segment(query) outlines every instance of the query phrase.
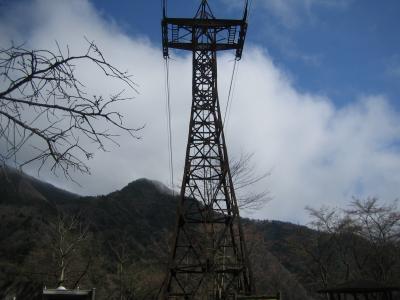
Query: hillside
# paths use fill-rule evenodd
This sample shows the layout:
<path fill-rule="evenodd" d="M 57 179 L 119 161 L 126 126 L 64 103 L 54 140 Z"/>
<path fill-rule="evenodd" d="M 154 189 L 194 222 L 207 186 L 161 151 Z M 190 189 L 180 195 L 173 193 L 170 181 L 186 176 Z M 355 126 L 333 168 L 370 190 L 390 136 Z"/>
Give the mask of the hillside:
<path fill-rule="evenodd" d="M 9 203 L 29 204 L 32 201 L 36 205 L 38 201 L 48 202 L 75 199 L 80 196 L 56 187 L 48 183 L 44 182 L 15 169 L 8 167 L 0 166 L 0 203 L 4 204 Z"/>
<path fill-rule="evenodd" d="M 56 285 L 59 271 L 57 264 L 57 253 L 52 250 L 60 227 L 60 220 L 66 224 L 70 220 L 68 216 L 74 216 L 80 223 L 66 238 L 72 239 L 85 230 L 85 237 L 69 263 L 65 286 L 73 287 L 78 280 L 81 287 L 96 287 L 98 299 L 114 299 L 122 290 L 138 299 L 152 298 L 161 284 L 169 251 L 168 246 L 175 220 L 177 200 L 167 189 L 159 183 L 144 179 L 136 180 L 120 190 L 107 195 L 95 197 L 80 197 L 33 178 L 17 172 L 11 172 L 11 175 L 0 177 L 2 193 L 0 204 L 1 217 L 0 232 L 0 298 L 15 295 L 21 299 L 29 295 L 30 299 L 35 299 L 43 285 L 50 286 Z M 285 240 L 296 232 L 298 225 L 274 221 L 256 221 L 245 219 L 245 227 L 255 276 L 259 292 L 264 294 L 281 291 L 286 299 L 308 299 L 307 293 L 291 271 L 296 270 L 296 266 L 291 263 L 290 254 Z"/>

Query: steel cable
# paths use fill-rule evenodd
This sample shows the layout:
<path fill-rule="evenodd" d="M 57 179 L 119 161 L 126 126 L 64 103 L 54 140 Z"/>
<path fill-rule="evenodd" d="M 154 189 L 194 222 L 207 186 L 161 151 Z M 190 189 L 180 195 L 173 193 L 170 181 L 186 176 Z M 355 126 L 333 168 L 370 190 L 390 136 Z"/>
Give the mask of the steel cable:
<path fill-rule="evenodd" d="M 166 105 L 166 109 L 167 131 L 168 147 L 169 155 L 170 183 L 173 195 L 174 193 L 174 175 L 173 160 L 172 139 L 171 113 L 170 92 L 169 71 L 169 59 L 167 56 L 164 61 L 165 73 L 165 83 Z"/>
<path fill-rule="evenodd" d="M 232 101 L 234 88 L 236 75 L 237 74 L 238 64 L 238 60 L 235 59 L 234 62 L 232 73 L 229 86 L 228 96 L 225 108 L 224 116 L 223 121 L 223 127 L 225 127 L 227 122 L 229 118 L 228 117 L 230 111 L 231 103 Z"/>

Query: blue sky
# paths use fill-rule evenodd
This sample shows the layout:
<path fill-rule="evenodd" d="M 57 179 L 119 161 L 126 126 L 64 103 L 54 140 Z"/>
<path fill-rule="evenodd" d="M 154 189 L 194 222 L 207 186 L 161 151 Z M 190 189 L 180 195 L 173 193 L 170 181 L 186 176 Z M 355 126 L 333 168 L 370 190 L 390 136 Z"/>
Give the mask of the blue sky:
<path fill-rule="evenodd" d="M 329 96 L 336 104 L 340 106 L 363 94 L 385 94 L 398 110 L 400 108 L 400 35 L 397 30 L 400 26 L 400 2 L 395 0 L 378 1 L 370 0 L 340 0 L 336 1 L 322 0 L 252 0 L 247 43 L 259 45 L 268 51 L 275 63 L 288 73 L 298 90 L 315 92 Z M 160 44 L 160 35 L 161 1 L 117 1 L 97 0 L 92 2 L 105 17 L 119 24 L 128 34 L 146 36 L 155 44 Z M 216 17 L 241 17 L 243 3 L 239 1 L 214 1 L 209 2 Z M 191 17 L 194 13 L 199 1 L 169 0 L 168 7 L 170 16 Z M 285 4 L 275 4 L 280 2 Z"/>
<path fill-rule="evenodd" d="M 245 49 L 239 67 L 229 117 L 225 129 L 230 159 L 252 152 L 256 173 L 271 172 L 270 176 L 247 191 L 238 191 L 238 197 L 250 192 L 268 189 L 273 200 L 261 210 L 243 213 L 256 218 L 280 219 L 293 222 L 306 223 L 308 219 L 304 206 L 333 206 L 346 207 L 353 197 L 362 198 L 375 196 L 387 201 L 399 198 L 400 174 L 400 37 L 398 33 L 400 1 L 338 0 L 253 0 Z M 134 94 L 134 101 L 124 103 L 120 108 L 129 128 L 146 124 L 139 141 L 123 136 L 117 140 L 120 146 L 107 145 L 107 153 L 92 148 L 90 141 L 81 141 L 95 155 L 87 162 L 92 175 L 72 174 L 79 185 L 45 170 L 40 173 L 40 178 L 81 195 L 106 194 L 121 188 L 133 180 L 144 177 L 169 184 L 168 154 L 166 129 L 164 71 L 160 37 L 161 1 L 59 0 L 0 0 L 0 46 L 9 45 L 10 41 L 23 42 L 33 49 L 56 49 L 56 40 L 64 50 L 68 44 L 72 54 L 81 54 L 87 47 L 86 37 L 96 43 L 110 63 L 133 74 L 139 93 Z M 174 169 L 174 189 L 179 190 L 183 169 L 191 100 L 191 57 L 189 53 L 178 55 L 174 53 L 170 65 Z M 91 92 L 106 96 L 125 87 L 103 77 L 95 68 L 78 66 L 77 73 Z M 225 107 L 233 63 L 233 53 L 220 54 L 218 67 L 220 107 Z M 217 17 L 241 17 L 243 4 L 241 0 L 209 0 Z M 169 15 L 180 17 L 193 16 L 198 4 L 197 0 L 169 0 Z M 34 150 L 28 142 L 18 155 L 17 160 L 27 161 Z M 37 175 L 37 165 L 32 164 L 23 169 L 30 174 Z"/>

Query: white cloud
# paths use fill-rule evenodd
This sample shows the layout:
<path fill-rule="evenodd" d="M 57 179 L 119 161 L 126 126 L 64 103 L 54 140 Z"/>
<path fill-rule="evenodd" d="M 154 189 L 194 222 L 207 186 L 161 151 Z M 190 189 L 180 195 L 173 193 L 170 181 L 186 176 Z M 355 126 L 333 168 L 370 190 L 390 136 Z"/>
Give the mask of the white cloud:
<path fill-rule="evenodd" d="M 329 99 L 316 95 L 299 93 L 273 64 L 270 58 L 260 51 L 247 49 L 239 77 L 240 87 L 237 91 L 237 100 L 232 116 L 229 139 L 234 146 L 241 144 L 246 146 L 248 151 L 255 151 L 260 167 L 264 169 L 274 167 L 270 182 L 271 190 L 276 199 L 259 215 L 278 216 L 295 219 L 302 218 L 301 208 L 306 204 L 319 206 L 323 202 L 341 206 L 354 196 L 378 195 L 384 198 L 394 198 L 398 196 L 397 188 L 400 178 L 396 171 L 400 166 L 399 150 L 389 146 L 399 141 L 400 135 L 400 125 L 398 115 L 382 96 L 364 96 L 340 109 L 336 108 Z M 238 140 L 232 135 L 238 132 L 244 133 Z"/>
<path fill-rule="evenodd" d="M 255 10 L 261 10 L 262 8 L 263 14 L 271 15 L 277 19 L 281 25 L 288 29 L 293 29 L 298 27 L 305 22 L 315 22 L 316 17 L 315 10 L 319 8 L 332 9 L 346 9 L 355 0 L 334 0 L 336 1 L 328 0 L 252 0 L 250 1 L 253 14 Z M 243 6 L 244 0 L 220 0 L 231 7 L 241 9 Z"/>
<path fill-rule="evenodd" d="M 278 68 L 263 50 L 254 46 L 247 46 L 240 66 L 232 109 L 226 133 L 230 156 L 237 156 L 242 152 L 254 152 L 260 172 L 272 169 L 272 174 L 266 183 L 274 198 L 262 211 L 258 211 L 253 217 L 279 219 L 303 222 L 307 219 L 303 209 L 305 205 L 318 206 L 328 204 L 342 206 L 354 196 L 376 195 L 389 200 L 398 197 L 398 185 L 400 181 L 400 160 L 398 144 L 400 137 L 400 123 L 398 114 L 382 95 L 366 95 L 339 109 L 325 96 L 298 92 L 293 86 L 288 76 Z M 108 23 L 99 16 L 90 3 L 83 1 L 61 1 L 37 0 L 28 7 L 14 9 L 9 18 L 0 20 L 0 28 L 10 28 L 0 36 L 2 42 L 9 38 L 8 33 L 27 40 L 29 46 L 37 48 L 53 48 L 56 38 L 64 45 L 69 44 L 74 52 L 86 48 L 84 36 L 96 42 L 110 61 L 123 69 L 127 69 L 134 74 L 140 93 L 133 102 L 122 107 L 129 124 L 135 125 L 146 124 L 140 141 L 124 138 L 120 139 L 121 147 L 111 148 L 111 152 L 97 152 L 94 159 L 89 162 L 92 169 L 92 176 L 75 175 L 82 187 L 44 173 L 40 174 L 42 178 L 82 194 L 97 194 L 110 192 L 139 177 L 147 177 L 168 183 L 168 161 L 166 131 L 163 61 L 160 46 L 152 44 L 148 41 L 127 36 L 114 25 Z M 180 181 L 182 172 L 191 98 L 191 56 L 176 57 L 171 63 L 171 84 L 173 131 L 176 182 Z M 219 60 L 220 96 L 224 108 L 232 64 L 232 55 L 222 55 Z M 108 93 L 119 88 L 118 84 L 104 80 L 90 69 L 79 70 L 96 92 Z M 15 24 L 14 19 L 31 21 L 29 32 L 23 29 L 28 25 Z"/>
<path fill-rule="evenodd" d="M 351 1 L 345 0 L 340 1 L 320 0 L 264 0 L 262 2 L 265 9 L 271 11 L 274 15 L 280 19 L 283 25 L 290 28 L 295 27 L 299 25 L 306 19 L 310 20 L 314 18 L 313 10 L 320 7 L 331 9 L 341 9 L 345 8 L 349 5 Z"/>

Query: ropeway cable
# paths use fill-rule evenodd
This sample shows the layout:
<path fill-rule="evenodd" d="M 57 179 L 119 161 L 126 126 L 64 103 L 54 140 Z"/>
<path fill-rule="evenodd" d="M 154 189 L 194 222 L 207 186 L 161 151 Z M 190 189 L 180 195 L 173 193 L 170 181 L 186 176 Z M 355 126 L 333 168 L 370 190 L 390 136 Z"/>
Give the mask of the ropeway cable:
<path fill-rule="evenodd" d="M 173 195 L 174 193 L 174 174 L 173 161 L 172 140 L 172 136 L 171 115 L 170 92 L 169 75 L 169 59 L 170 58 L 166 57 L 164 62 L 165 70 L 165 83 L 166 105 L 166 110 L 167 128 L 167 132 L 169 155 L 170 182 L 170 183 Z"/>
<path fill-rule="evenodd" d="M 226 103 L 223 121 L 223 127 L 225 127 L 226 123 L 227 123 L 232 101 L 235 84 L 235 81 L 239 64 L 237 58 L 236 60 L 235 58 L 229 87 L 228 96 L 227 103 Z"/>
<path fill-rule="evenodd" d="M 223 121 L 223 127 L 225 128 L 226 125 L 229 119 L 230 109 L 231 109 L 236 81 L 236 77 L 238 72 L 239 66 L 239 61 L 235 58 L 229 88 L 228 97 L 225 109 Z M 249 0 L 247 1 L 249 2 L 245 1 L 244 6 L 245 9 L 246 5 L 247 4 L 248 4 L 248 8 L 247 19 L 249 19 L 252 9 L 253 0 Z"/>

